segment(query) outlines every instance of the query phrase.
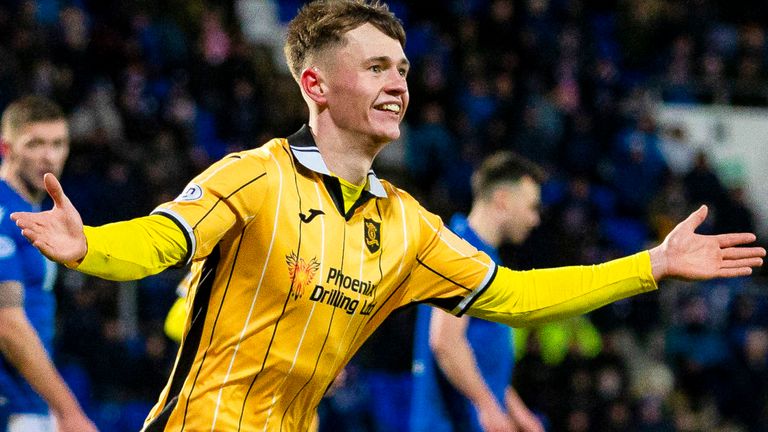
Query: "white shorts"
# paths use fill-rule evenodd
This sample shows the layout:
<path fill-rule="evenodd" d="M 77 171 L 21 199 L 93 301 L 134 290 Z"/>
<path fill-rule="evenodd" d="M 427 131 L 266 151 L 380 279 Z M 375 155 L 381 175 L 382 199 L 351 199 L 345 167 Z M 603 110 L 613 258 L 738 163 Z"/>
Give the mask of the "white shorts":
<path fill-rule="evenodd" d="M 51 415 L 33 414 L 14 414 L 9 417 L 7 432 L 56 432 L 55 421 Z"/>

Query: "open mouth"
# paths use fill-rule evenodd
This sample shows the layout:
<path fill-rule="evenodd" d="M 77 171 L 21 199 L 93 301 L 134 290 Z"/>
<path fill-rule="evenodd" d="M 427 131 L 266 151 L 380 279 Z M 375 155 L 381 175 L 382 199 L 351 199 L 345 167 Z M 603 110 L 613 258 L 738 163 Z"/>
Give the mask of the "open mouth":
<path fill-rule="evenodd" d="M 401 110 L 401 106 L 399 104 L 395 103 L 384 103 L 386 104 L 382 104 L 374 106 L 375 109 L 382 111 L 390 112 L 395 114 L 399 114 Z"/>

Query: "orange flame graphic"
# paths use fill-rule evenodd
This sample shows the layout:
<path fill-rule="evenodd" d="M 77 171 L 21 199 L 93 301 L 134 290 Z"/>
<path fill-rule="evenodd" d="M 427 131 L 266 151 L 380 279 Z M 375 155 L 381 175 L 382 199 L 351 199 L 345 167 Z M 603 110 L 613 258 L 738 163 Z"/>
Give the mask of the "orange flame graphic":
<path fill-rule="evenodd" d="M 294 300 L 302 297 L 305 289 L 312 284 L 319 269 L 320 264 L 315 257 L 308 262 L 303 259 L 298 257 L 293 251 L 291 254 L 286 256 L 286 261 L 288 265 L 289 276 L 292 282 L 292 288 L 290 294 Z"/>

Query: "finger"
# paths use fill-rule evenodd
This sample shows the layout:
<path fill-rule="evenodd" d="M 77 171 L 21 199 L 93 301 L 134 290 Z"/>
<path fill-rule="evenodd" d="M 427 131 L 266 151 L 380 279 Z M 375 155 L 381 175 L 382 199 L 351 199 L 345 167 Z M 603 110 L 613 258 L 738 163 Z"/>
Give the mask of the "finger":
<path fill-rule="evenodd" d="M 681 224 L 695 231 L 703 222 L 706 218 L 708 213 L 708 208 L 706 205 L 702 205 L 699 209 L 691 213 Z"/>
<path fill-rule="evenodd" d="M 21 233 L 26 236 L 40 236 L 44 234 L 46 230 L 42 229 L 41 231 L 38 226 L 34 225 L 30 225 L 25 227 L 21 229 Z"/>
<path fill-rule="evenodd" d="M 744 258 L 761 257 L 766 256 L 766 250 L 761 247 L 732 247 L 723 249 L 723 258 L 726 259 L 732 260 Z"/>
<path fill-rule="evenodd" d="M 15 213 L 11 215 L 11 219 L 15 222 L 16 226 L 22 229 L 28 226 L 29 226 L 30 222 L 29 218 L 25 216 Z"/>
<path fill-rule="evenodd" d="M 17 227 L 22 230 L 30 230 L 39 226 L 40 225 L 31 220 L 20 220 L 16 222 Z"/>
<path fill-rule="evenodd" d="M 722 263 L 722 268 L 727 268 L 750 267 L 760 267 L 763 263 L 763 259 L 758 257 L 753 257 L 749 258 L 746 258 L 734 260 L 727 260 Z"/>
<path fill-rule="evenodd" d="M 35 241 L 38 241 L 40 236 L 39 233 L 31 229 L 24 229 L 20 232 L 29 242 L 34 244 Z"/>
<path fill-rule="evenodd" d="M 48 193 L 51 197 L 54 203 L 55 207 L 62 207 L 70 202 L 65 194 L 62 187 L 56 176 L 51 173 L 46 173 L 44 176 L 45 187 Z"/>
<path fill-rule="evenodd" d="M 10 219 L 18 224 L 19 219 L 20 220 L 26 220 L 34 213 L 26 212 L 14 212 L 10 214 Z"/>
<path fill-rule="evenodd" d="M 723 278 L 728 278 L 744 276 L 748 276 L 752 274 L 752 267 L 739 267 L 737 268 L 722 268 L 716 272 L 716 277 Z"/>
<path fill-rule="evenodd" d="M 50 246 L 47 242 L 40 240 L 36 240 L 38 241 L 32 242 L 33 246 L 39 250 L 43 255 L 52 261 L 56 261 L 52 254 L 51 255 L 52 249 Z"/>
<path fill-rule="evenodd" d="M 30 228 L 34 226 L 42 226 L 41 222 L 38 219 L 37 215 L 32 213 L 27 213 L 27 214 L 14 217 L 15 214 L 12 214 L 12 220 L 14 220 L 17 226 L 22 229 Z"/>
<path fill-rule="evenodd" d="M 727 234 L 721 234 L 715 236 L 721 248 L 728 248 L 734 246 L 751 243 L 756 240 L 756 236 L 751 233 L 731 233 Z"/>

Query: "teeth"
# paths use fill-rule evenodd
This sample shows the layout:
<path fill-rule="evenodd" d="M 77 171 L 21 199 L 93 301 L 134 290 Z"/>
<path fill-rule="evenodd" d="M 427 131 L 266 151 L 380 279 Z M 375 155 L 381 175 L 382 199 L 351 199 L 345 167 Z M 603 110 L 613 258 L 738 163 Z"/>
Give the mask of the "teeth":
<path fill-rule="evenodd" d="M 401 108 L 398 104 L 384 104 L 380 106 L 382 110 L 390 111 L 395 113 L 399 113 Z"/>

